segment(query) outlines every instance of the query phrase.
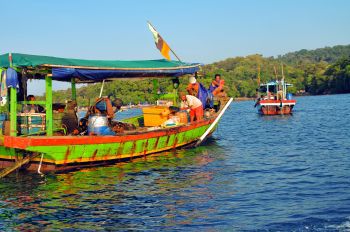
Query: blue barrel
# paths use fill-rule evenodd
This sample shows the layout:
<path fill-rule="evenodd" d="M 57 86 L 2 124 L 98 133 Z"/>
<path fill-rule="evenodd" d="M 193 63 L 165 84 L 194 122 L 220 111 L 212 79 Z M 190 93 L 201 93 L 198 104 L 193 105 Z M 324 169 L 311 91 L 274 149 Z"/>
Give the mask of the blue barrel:
<path fill-rule="evenodd" d="M 0 113 L 0 131 L 2 131 L 4 121 L 7 120 L 7 114 L 5 113 Z"/>
<path fill-rule="evenodd" d="M 101 115 L 95 114 L 97 115 L 90 115 L 88 121 L 88 134 L 99 135 L 115 135 L 115 132 L 112 131 L 108 125 L 108 119 L 106 115 Z"/>
<path fill-rule="evenodd" d="M 289 100 L 292 100 L 292 94 L 291 93 L 287 93 L 286 97 L 288 101 Z"/>

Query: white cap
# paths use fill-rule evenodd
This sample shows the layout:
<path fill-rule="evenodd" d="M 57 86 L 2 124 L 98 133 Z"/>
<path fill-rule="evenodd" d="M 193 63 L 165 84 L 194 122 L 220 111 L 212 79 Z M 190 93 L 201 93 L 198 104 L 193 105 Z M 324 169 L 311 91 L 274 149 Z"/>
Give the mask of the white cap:
<path fill-rule="evenodd" d="M 189 83 L 194 84 L 196 83 L 196 78 L 193 76 L 192 75 L 189 79 Z"/>

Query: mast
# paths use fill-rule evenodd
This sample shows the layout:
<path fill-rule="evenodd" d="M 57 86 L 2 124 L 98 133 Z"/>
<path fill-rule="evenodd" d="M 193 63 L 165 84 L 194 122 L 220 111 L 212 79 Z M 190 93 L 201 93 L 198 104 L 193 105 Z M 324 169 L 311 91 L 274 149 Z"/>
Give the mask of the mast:
<path fill-rule="evenodd" d="M 281 85 L 282 83 L 282 99 L 285 99 L 286 95 L 286 92 L 285 79 L 283 65 L 283 64 L 281 65 L 282 71 L 282 78 L 281 83 L 282 81 Z"/>
<path fill-rule="evenodd" d="M 257 89 L 257 93 L 255 94 L 257 94 L 256 98 L 258 99 L 259 98 L 259 94 L 260 82 L 260 64 L 258 64 L 258 69 L 257 84 L 258 84 Z"/>

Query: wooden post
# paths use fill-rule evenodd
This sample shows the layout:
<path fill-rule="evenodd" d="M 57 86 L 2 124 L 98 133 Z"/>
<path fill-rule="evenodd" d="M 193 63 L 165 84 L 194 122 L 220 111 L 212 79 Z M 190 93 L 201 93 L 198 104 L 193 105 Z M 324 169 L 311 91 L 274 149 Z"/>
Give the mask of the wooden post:
<path fill-rule="evenodd" d="M 153 79 L 153 90 L 154 96 L 156 100 L 157 101 L 159 97 L 158 92 L 159 87 L 159 83 L 158 79 Z"/>
<path fill-rule="evenodd" d="M 17 134 L 17 92 L 15 87 L 10 87 L 10 136 L 16 136 Z"/>
<path fill-rule="evenodd" d="M 16 136 L 17 134 L 17 91 L 15 86 L 11 86 L 13 87 L 10 87 L 10 136 Z M 9 53 L 9 63 L 11 68 L 13 67 L 12 54 L 13 53 Z"/>
<path fill-rule="evenodd" d="M 178 94 L 177 93 L 177 89 L 174 88 L 173 91 L 173 96 L 174 94 L 173 99 L 173 105 L 175 106 L 179 105 L 177 103 Z"/>
<path fill-rule="evenodd" d="M 71 82 L 72 96 L 72 100 L 76 101 L 77 100 L 76 93 L 76 85 L 75 78 L 71 78 Z"/>
<path fill-rule="evenodd" d="M 46 75 L 45 79 L 46 85 L 46 132 L 47 136 L 52 136 L 53 134 L 53 119 L 52 100 L 52 79 L 51 75 Z"/>

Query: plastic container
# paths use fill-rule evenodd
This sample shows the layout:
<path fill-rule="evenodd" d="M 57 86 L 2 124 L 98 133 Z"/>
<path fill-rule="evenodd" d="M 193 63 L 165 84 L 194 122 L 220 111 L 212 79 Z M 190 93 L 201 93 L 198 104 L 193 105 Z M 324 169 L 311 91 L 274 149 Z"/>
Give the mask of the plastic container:
<path fill-rule="evenodd" d="M 292 100 L 292 94 L 291 93 L 287 93 L 286 96 L 287 100 Z"/>
<path fill-rule="evenodd" d="M 102 115 L 96 114 L 94 115 L 90 115 L 88 121 L 88 134 L 91 135 L 113 135 L 116 133 L 112 131 L 108 125 L 108 119 L 106 115 Z"/>
<path fill-rule="evenodd" d="M 145 107 L 142 109 L 144 117 L 144 126 L 159 126 L 163 124 L 164 122 L 168 120 L 168 117 L 170 113 L 169 107 L 165 106 L 152 106 L 150 107 Z"/>

